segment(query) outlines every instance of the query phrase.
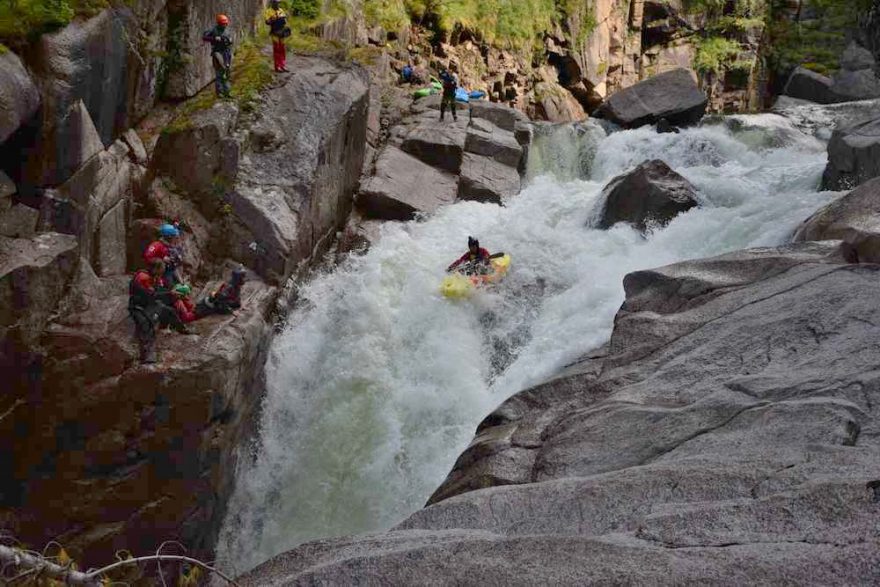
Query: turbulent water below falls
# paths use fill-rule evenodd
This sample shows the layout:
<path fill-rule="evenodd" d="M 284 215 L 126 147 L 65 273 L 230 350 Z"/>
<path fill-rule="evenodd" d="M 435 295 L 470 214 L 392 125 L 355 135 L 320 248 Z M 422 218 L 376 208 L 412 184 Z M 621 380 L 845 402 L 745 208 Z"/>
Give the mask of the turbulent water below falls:
<path fill-rule="evenodd" d="M 242 468 L 217 549 L 223 567 L 240 573 L 273 556 L 311 539 L 388 529 L 419 508 L 443 480 L 482 419 L 507 397 L 544 379 L 609 339 L 614 316 L 624 298 L 622 279 L 627 272 L 749 247 L 784 244 L 797 224 L 835 196 L 816 191 L 826 158 L 824 144 L 779 115 L 734 116 L 678 134 L 657 135 L 650 128 L 606 134 L 597 124 L 548 128 L 538 136 L 532 150 L 528 186 L 504 207 L 462 201 L 421 222 L 384 224 L 381 240 L 368 251 L 307 285 L 282 334 L 276 336 L 267 366 L 268 393 L 264 403 L 257 462 Z M 701 205 L 645 237 L 622 224 L 603 232 L 587 226 L 601 209 L 600 192 L 609 179 L 652 157 L 662 159 L 698 187 Z M 467 235 L 476 235 L 489 250 L 511 253 L 512 271 L 500 286 L 465 302 L 450 302 L 437 294 L 445 266 L 465 249 Z"/>

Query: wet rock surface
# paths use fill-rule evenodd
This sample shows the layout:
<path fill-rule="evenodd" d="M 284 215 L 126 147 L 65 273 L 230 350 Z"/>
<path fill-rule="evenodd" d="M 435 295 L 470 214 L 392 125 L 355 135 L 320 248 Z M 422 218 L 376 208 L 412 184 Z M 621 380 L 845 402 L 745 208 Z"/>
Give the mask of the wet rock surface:
<path fill-rule="evenodd" d="M 481 581 L 491 584 L 630 582 L 762 583 L 767 581 L 851 583 L 872 582 L 880 559 L 880 504 L 875 497 L 880 463 L 876 328 L 872 318 L 877 266 L 843 264 L 838 241 L 745 251 L 629 275 L 624 283 L 628 299 L 617 316 L 610 346 L 578 362 L 552 381 L 515 395 L 487 418 L 430 504 L 387 533 L 312 542 L 271 560 L 241 578 L 245 585 L 343 581 L 354 574 L 369 574 L 376 582 L 407 583 L 429 575 L 438 584 Z"/>
<path fill-rule="evenodd" d="M 611 180 L 603 192 L 604 209 L 598 225 L 599 228 L 609 228 L 619 222 L 627 222 L 644 231 L 650 224 L 665 225 L 677 215 L 684 212 L 697 205 L 696 190 L 686 179 L 671 169 L 662 160 L 653 160 L 641 164 L 633 170 Z"/>
<path fill-rule="evenodd" d="M 807 219 L 798 229 L 794 237 L 794 242 L 830 240 L 842 240 L 850 246 L 847 252 L 851 262 L 880 263 L 880 177 L 865 183 L 858 188 L 836 200 Z"/>
<path fill-rule="evenodd" d="M 828 163 L 823 178 L 823 188 L 831 190 L 851 189 L 872 178 L 880 176 L 880 118 L 874 118 L 856 123 L 834 131 L 828 146 Z"/>

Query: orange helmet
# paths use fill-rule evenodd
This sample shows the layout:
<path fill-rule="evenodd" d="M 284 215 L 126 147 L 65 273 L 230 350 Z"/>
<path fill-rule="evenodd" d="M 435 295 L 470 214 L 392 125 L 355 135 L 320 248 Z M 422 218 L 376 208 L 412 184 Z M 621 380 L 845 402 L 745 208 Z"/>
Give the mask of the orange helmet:
<path fill-rule="evenodd" d="M 224 14 L 218 14 L 216 18 L 216 21 L 218 25 L 220 25 L 225 26 L 229 24 L 229 18 Z"/>

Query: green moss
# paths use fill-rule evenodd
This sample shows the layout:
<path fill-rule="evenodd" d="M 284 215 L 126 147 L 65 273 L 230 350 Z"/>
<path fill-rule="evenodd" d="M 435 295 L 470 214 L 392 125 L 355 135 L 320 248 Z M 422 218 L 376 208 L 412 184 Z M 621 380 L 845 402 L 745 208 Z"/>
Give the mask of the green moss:
<path fill-rule="evenodd" d="M 369 46 L 354 48 L 347 52 L 347 57 L 349 60 L 357 62 L 364 65 L 373 65 L 381 55 L 383 51 L 380 47 Z"/>
<path fill-rule="evenodd" d="M 253 38 L 247 39 L 239 44 L 234 56 L 231 80 L 231 98 L 244 113 L 255 109 L 260 93 L 274 80 L 270 58 L 261 51 L 268 41 L 266 34 Z M 214 106 L 218 99 L 212 84 L 182 105 L 177 116 L 161 132 L 166 133 L 180 132 L 192 127 L 192 115 L 200 111 L 206 110 Z"/>
<path fill-rule="evenodd" d="M 598 66 L 597 67 L 597 75 L 601 76 L 605 74 L 608 70 L 608 66 L 607 62 L 600 62 Z"/>
<path fill-rule="evenodd" d="M 9 50 L 5 45 L 1 44 L 0 45 L 0 55 L 7 53 Z"/>

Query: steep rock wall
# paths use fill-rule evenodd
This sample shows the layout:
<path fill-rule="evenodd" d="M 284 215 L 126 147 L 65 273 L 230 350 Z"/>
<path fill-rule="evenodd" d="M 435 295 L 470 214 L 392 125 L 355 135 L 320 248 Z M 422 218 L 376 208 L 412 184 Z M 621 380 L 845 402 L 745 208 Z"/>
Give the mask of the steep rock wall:
<path fill-rule="evenodd" d="M 258 98 L 259 108 L 245 112 L 226 102 L 164 134 L 157 149 L 198 153 L 208 129 L 215 130 L 217 148 L 197 162 L 210 167 L 204 191 L 195 184 L 187 191 L 143 169 L 148 154 L 135 133 L 127 133 L 105 150 L 82 102 L 75 112 L 92 137 L 92 153 L 68 181 L 44 195 L 37 235 L 31 239 L 6 239 L 0 266 L 0 291 L 13 311 L 1 315 L 0 371 L 12 387 L 0 400 L 0 448 L 0 512 L 6 529 L 30 545 L 57 539 L 85 566 L 107 561 L 107 554 L 121 549 L 148 554 L 165 540 L 179 540 L 193 554 L 209 560 L 223 516 L 239 454 L 244 454 L 261 397 L 262 372 L 282 283 L 320 257 L 345 223 L 364 162 L 368 81 L 362 69 L 307 57 L 292 61 L 297 73 L 279 78 Z M 198 298 L 215 289 L 234 263 L 244 263 L 249 271 L 241 310 L 234 315 L 209 317 L 192 324 L 190 335 L 159 333 L 159 364 L 140 365 L 127 313 L 127 271 L 142 264 L 137 238 L 142 230 L 150 238 L 161 217 L 182 220 L 185 246 L 197 248 L 184 257 Z M 179 156 L 170 163 L 157 156 L 149 167 L 179 178 L 192 171 L 193 158 Z M 214 171 L 227 182 L 219 196 L 230 208 L 217 210 Z M 276 252 L 271 235 L 290 245 Z"/>

